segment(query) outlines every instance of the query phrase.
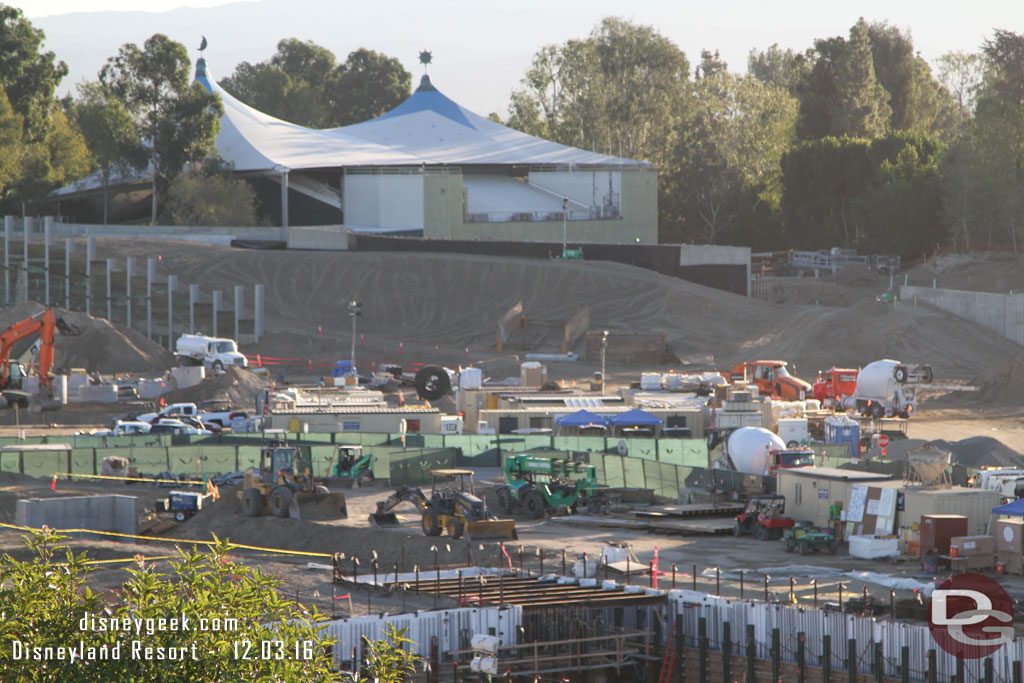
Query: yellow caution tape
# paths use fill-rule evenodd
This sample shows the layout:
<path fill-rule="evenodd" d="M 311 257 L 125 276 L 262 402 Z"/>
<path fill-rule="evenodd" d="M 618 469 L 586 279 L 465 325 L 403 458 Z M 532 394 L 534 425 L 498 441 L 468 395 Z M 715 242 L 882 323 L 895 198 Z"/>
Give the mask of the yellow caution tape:
<path fill-rule="evenodd" d="M 50 529 L 57 533 L 82 533 L 113 537 L 128 538 L 149 541 L 156 541 L 174 543 L 188 543 L 212 546 L 218 542 L 214 541 L 168 538 L 126 534 L 115 532 L 102 531 L 87 529 Z M 235 548 L 275 554 L 331 558 L 333 554 L 270 548 L 233 543 L 229 544 Z M 24 531 L 38 531 L 38 529 L 4 523 L 0 523 L 0 527 L 5 528 Z"/>
<path fill-rule="evenodd" d="M 202 486 L 207 485 L 205 481 L 184 480 L 172 479 L 157 479 L 141 476 L 123 476 L 101 475 L 95 475 L 76 473 L 55 472 L 53 477 L 66 477 L 70 478 L 74 477 L 131 481 L 141 483 L 170 483 L 182 485 L 193 485 Z"/>
<path fill-rule="evenodd" d="M 86 564 L 107 564 L 133 562 L 137 561 L 138 556 L 134 556 L 127 558 L 123 558 L 100 560 L 89 560 L 84 563 Z M 162 556 L 141 556 L 141 560 L 150 561 L 161 560 L 178 559 L 180 556 L 168 555 Z"/>

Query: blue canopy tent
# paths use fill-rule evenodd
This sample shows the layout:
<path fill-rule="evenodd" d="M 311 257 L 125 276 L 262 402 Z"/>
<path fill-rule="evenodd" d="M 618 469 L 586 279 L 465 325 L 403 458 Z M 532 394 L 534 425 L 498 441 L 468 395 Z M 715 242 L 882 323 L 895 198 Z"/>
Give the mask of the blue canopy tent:
<path fill-rule="evenodd" d="M 610 419 L 606 416 L 598 415 L 589 411 L 582 409 L 574 413 L 556 418 L 556 424 L 561 427 L 578 427 L 596 426 L 607 427 Z"/>
<path fill-rule="evenodd" d="M 1024 498 L 1018 499 L 992 509 L 992 514 L 1024 516 Z"/>
<path fill-rule="evenodd" d="M 624 413 L 615 416 L 610 419 L 613 426 L 656 426 L 664 424 L 663 420 L 651 414 L 639 409 L 633 409 Z"/>
<path fill-rule="evenodd" d="M 611 424 L 614 428 L 618 428 L 620 436 L 656 436 L 657 427 L 664 424 L 663 420 L 651 414 L 639 409 L 633 409 L 624 413 L 611 417 Z"/>

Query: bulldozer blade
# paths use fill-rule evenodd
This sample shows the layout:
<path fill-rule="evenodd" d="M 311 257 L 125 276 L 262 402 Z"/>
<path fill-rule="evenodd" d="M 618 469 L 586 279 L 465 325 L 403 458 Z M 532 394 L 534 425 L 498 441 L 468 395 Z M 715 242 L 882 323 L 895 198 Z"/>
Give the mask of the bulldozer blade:
<path fill-rule="evenodd" d="M 369 516 L 370 525 L 374 527 L 384 528 L 401 526 L 399 519 L 395 513 L 387 512 L 385 513 L 371 513 Z"/>
<path fill-rule="evenodd" d="M 324 520 L 343 519 L 348 517 L 345 494 L 341 492 L 332 492 L 328 493 L 306 493 L 300 494 L 293 498 L 290 514 L 296 519 L 317 520 Z"/>
<path fill-rule="evenodd" d="M 466 539 L 470 541 L 487 540 L 517 540 L 518 538 L 514 520 L 481 520 L 479 521 L 468 521 L 465 533 Z"/>

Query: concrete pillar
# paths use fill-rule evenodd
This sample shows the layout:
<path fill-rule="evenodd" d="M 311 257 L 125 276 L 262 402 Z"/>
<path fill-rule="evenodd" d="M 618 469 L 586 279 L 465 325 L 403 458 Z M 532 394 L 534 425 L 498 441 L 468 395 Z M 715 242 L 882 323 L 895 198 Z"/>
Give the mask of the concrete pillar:
<path fill-rule="evenodd" d="M 219 289 L 212 292 L 212 320 L 213 328 L 211 336 L 217 337 L 219 334 L 218 329 L 218 312 L 223 309 L 222 293 Z"/>
<path fill-rule="evenodd" d="M 147 316 L 147 338 L 152 339 L 152 285 L 157 276 L 157 261 L 155 257 L 147 257 L 147 285 L 146 294 Z"/>
<path fill-rule="evenodd" d="M 255 284 L 254 299 L 254 333 L 255 341 L 259 341 L 264 332 L 264 308 L 265 284 Z"/>
<path fill-rule="evenodd" d="M 281 174 L 281 218 L 283 238 L 286 244 L 288 243 L 289 223 L 289 211 L 288 196 L 289 174 L 287 170 L 283 170 Z"/>
<path fill-rule="evenodd" d="M 173 351 L 174 347 L 173 316 L 173 293 L 177 286 L 178 280 L 178 275 L 168 275 L 167 287 L 168 291 L 168 348 Z"/>
<path fill-rule="evenodd" d="M 199 284 L 189 284 L 189 330 L 191 334 L 195 334 L 195 306 L 198 302 L 199 296 Z"/>
<path fill-rule="evenodd" d="M 68 402 L 68 387 L 67 385 L 68 375 L 57 375 L 54 377 L 53 384 L 54 398 L 62 405 L 66 405 Z"/>
<path fill-rule="evenodd" d="M 106 308 L 107 320 L 111 322 L 112 316 L 112 299 L 111 276 L 113 265 L 113 259 L 109 258 L 106 261 Z"/>
<path fill-rule="evenodd" d="M 52 241 L 53 219 L 50 215 L 44 218 L 44 301 L 45 305 L 49 306 L 51 302 L 50 293 L 50 248 Z"/>
<path fill-rule="evenodd" d="M 11 305 L 12 299 L 10 289 L 10 243 L 13 230 L 14 216 L 4 216 L 4 299 L 5 305 Z"/>
<path fill-rule="evenodd" d="M 91 280 L 91 273 L 92 263 L 96 255 L 96 245 L 94 236 L 87 236 L 87 241 L 86 245 L 87 249 L 86 260 L 86 304 L 85 309 L 87 314 L 91 314 L 92 283 Z"/>
<path fill-rule="evenodd" d="M 130 328 L 132 325 L 132 280 L 134 271 L 135 257 L 126 257 L 126 326 Z"/>
<path fill-rule="evenodd" d="M 234 339 L 237 341 L 240 335 L 240 320 L 243 314 L 244 300 L 244 287 L 240 285 L 236 285 L 234 288 Z"/>
<path fill-rule="evenodd" d="M 74 240 L 71 238 L 65 238 L 65 309 L 70 311 L 70 297 L 71 261 Z"/>

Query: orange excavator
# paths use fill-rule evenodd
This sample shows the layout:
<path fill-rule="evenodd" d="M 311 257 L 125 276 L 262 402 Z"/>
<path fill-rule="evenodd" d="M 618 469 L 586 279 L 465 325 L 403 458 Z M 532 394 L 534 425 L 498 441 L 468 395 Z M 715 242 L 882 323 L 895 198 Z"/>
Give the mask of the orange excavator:
<path fill-rule="evenodd" d="M 17 362 L 13 364 L 16 369 L 13 373 L 11 356 L 13 345 L 35 334 L 39 334 L 38 373 L 40 387 L 50 386 L 52 379 L 51 373 L 54 357 L 54 345 L 55 332 L 68 336 L 77 336 L 80 332 L 77 326 L 67 324 L 61 319 L 56 317 L 51 308 L 47 308 L 39 313 L 15 324 L 0 333 L 0 389 L 7 394 L 18 394 L 12 390 L 20 389 L 21 380 L 25 373 Z M 18 396 L 20 400 L 28 397 Z"/>

